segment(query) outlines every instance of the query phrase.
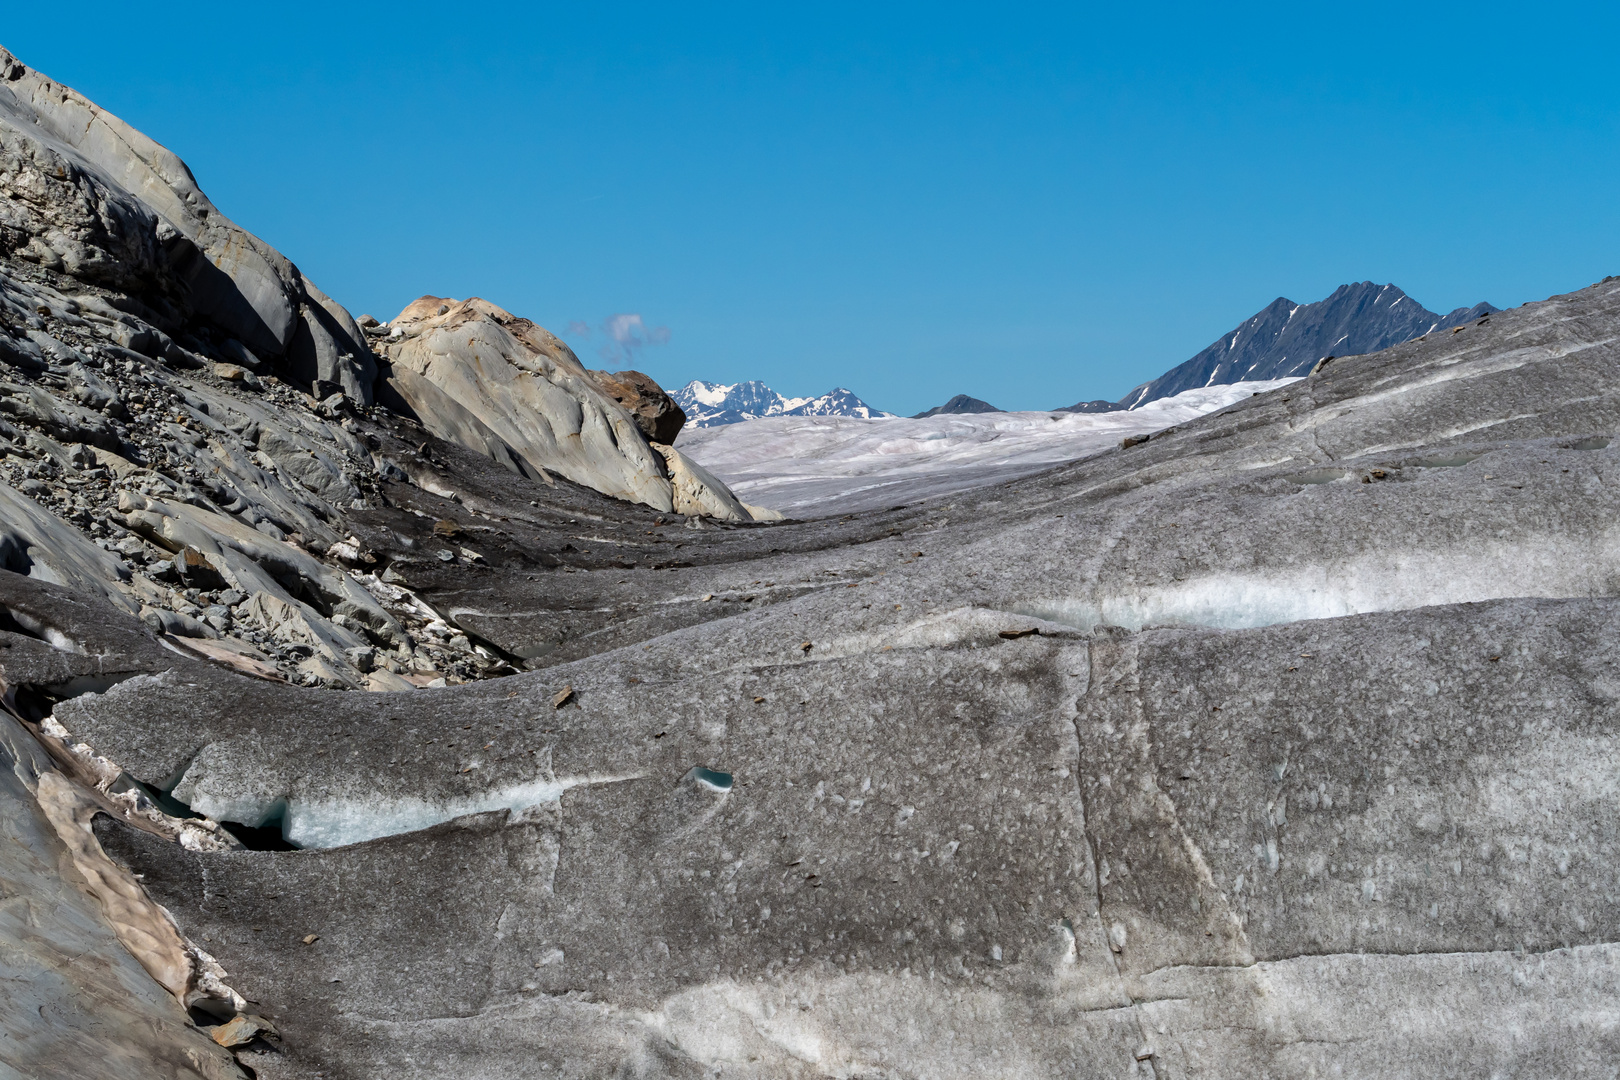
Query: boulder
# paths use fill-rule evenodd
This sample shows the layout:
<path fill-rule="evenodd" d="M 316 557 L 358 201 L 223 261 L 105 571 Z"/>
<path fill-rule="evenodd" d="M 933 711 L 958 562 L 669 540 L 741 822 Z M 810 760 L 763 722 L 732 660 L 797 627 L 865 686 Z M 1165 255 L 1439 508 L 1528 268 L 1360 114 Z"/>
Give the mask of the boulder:
<path fill-rule="evenodd" d="M 673 445 L 686 419 L 684 411 L 651 377 L 633 370 L 610 373 L 593 369 L 590 374 L 604 391 L 629 412 L 639 428 L 650 442 Z"/>
<path fill-rule="evenodd" d="M 782 520 L 782 514 L 743 503 L 720 481 L 672 446 L 653 444 L 653 448 L 664 457 L 671 479 L 675 512 L 691 516 L 712 517 L 727 520 Z"/>
<path fill-rule="evenodd" d="M 191 546 L 183 546 L 175 556 L 173 563 L 175 572 L 185 586 L 210 591 L 222 589 L 228 587 L 218 569 L 206 555 Z"/>
<path fill-rule="evenodd" d="M 178 637 L 193 638 L 214 638 L 219 636 L 217 631 L 198 620 L 189 616 L 160 608 L 144 607 L 141 612 L 142 619 L 154 632 Z"/>
<path fill-rule="evenodd" d="M 660 417 L 656 396 L 669 400 L 653 381 L 636 373 L 623 373 L 624 393 L 646 417 L 633 416 L 593 373 L 586 371 L 569 348 L 548 331 L 477 297 L 464 301 L 424 295 L 391 322 L 395 334 L 384 346 L 388 364 L 383 393 L 384 402 L 413 414 L 432 434 L 482 453 L 524 475 L 537 478 L 553 473 L 614 497 L 671 512 L 682 498 L 703 513 L 735 521 L 753 520 L 722 482 L 706 475 L 685 485 L 685 495 L 678 495 L 663 446 L 649 442 L 643 419 L 657 430 L 673 425 L 667 408 Z"/>

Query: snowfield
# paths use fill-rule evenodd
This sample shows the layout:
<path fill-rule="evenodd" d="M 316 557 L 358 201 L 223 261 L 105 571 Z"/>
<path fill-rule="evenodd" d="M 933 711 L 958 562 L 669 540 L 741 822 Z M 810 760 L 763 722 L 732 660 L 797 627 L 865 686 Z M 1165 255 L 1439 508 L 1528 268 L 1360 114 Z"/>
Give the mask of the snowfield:
<path fill-rule="evenodd" d="M 730 486 L 742 499 L 801 519 L 908 502 L 1033 473 L 1116 446 L 1123 437 L 1159 431 L 1297 381 L 1291 378 L 1203 387 L 1153 401 L 1135 410 L 1109 413 L 1017 412 L 943 415 L 921 419 L 898 418 L 871 419 L 843 416 L 780 416 L 709 428 L 683 430 L 676 443 L 679 449 Z"/>

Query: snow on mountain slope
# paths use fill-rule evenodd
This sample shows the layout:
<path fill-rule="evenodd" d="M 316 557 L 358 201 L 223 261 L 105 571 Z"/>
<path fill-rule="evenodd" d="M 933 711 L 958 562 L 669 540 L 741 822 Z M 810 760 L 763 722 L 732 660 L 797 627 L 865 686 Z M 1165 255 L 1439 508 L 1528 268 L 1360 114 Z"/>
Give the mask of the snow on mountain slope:
<path fill-rule="evenodd" d="M 1117 445 L 1122 438 L 1162 430 L 1297 380 L 1284 379 L 1210 386 L 1150 402 L 1135 410 L 1107 413 L 1007 412 L 878 419 L 843 416 L 806 415 L 763 417 L 748 423 L 682 430 L 677 447 L 727 483 L 742 499 L 802 518 L 893 505 L 1028 474 Z"/>
<path fill-rule="evenodd" d="M 1194 388 L 1246 380 L 1274 379 L 1306 375 L 1321 357 L 1368 354 L 1429 333 L 1473 322 L 1498 310 L 1488 303 L 1456 309 L 1443 316 L 1426 309 L 1394 285 L 1366 281 L 1341 286 L 1322 301 L 1302 304 L 1281 297 L 1190 359 L 1135 389 L 1117 404 L 1129 409 Z M 1103 403 L 1091 402 L 1070 407 L 1078 411 L 1091 411 Z"/>
<path fill-rule="evenodd" d="M 846 416 L 864 418 L 887 417 L 893 415 L 872 408 L 850 391 L 840 387 L 818 397 L 789 398 L 773 390 L 763 382 L 752 380 L 735 384 L 717 384 L 695 379 L 670 395 L 686 414 L 688 428 L 702 428 L 729 425 L 765 417 L 786 416 Z"/>

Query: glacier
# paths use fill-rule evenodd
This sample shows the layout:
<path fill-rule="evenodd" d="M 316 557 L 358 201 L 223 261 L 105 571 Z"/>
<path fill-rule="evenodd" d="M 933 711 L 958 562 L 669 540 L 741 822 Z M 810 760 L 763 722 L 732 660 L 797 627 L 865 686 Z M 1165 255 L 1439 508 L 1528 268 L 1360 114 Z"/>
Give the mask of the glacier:
<path fill-rule="evenodd" d="M 917 419 L 840 416 L 769 416 L 741 424 L 682 430 L 677 447 L 719 477 L 745 500 L 803 518 L 883 507 L 1023 476 L 1115 446 L 1124 438 L 1151 434 L 1298 381 L 1289 378 L 1209 386 L 1152 401 L 1133 410 L 1107 413 L 1017 412 L 941 415 Z"/>

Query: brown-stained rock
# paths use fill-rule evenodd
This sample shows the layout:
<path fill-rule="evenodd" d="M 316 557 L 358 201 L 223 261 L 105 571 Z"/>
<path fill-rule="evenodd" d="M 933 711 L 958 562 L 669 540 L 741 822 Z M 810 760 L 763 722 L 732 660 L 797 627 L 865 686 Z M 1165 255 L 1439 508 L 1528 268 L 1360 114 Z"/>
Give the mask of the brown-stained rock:
<path fill-rule="evenodd" d="M 210 1035 L 216 1043 L 227 1048 L 247 1045 L 262 1034 L 275 1034 L 275 1029 L 269 1022 L 260 1017 L 249 1014 L 241 1014 L 213 1030 Z"/>
<path fill-rule="evenodd" d="M 204 589 L 222 589 L 227 587 L 218 569 L 204 554 L 188 544 L 175 556 L 174 563 L 175 570 L 182 582 L 189 586 Z"/>
<path fill-rule="evenodd" d="M 685 412 L 651 377 L 638 371 L 630 370 L 612 373 L 591 369 L 590 374 L 605 392 L 629 412 L 639 428 L 650 441 L 667 445 L 673 444 L 686 420 Z"/>

